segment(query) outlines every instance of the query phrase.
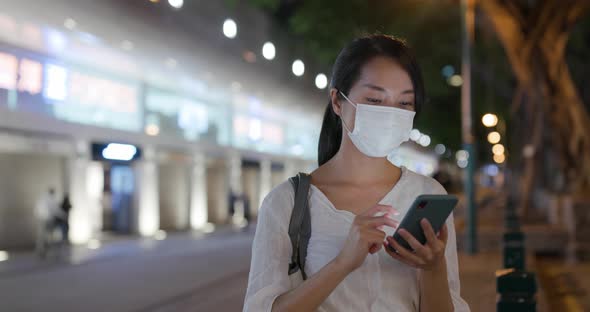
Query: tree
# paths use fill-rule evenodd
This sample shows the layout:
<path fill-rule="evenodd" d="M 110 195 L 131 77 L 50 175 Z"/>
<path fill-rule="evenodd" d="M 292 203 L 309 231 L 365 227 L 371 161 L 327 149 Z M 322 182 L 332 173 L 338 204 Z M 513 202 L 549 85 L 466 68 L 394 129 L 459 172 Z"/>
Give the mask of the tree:
<path fill-rule="evenodd" d="M 541 159 L 544 130 L 547 129 L 544 120 L 549 121 L 551 141 L 554 145 L 553 150 L 558 156 L 560 170 L 565 178 L 567 187 L 566 191 L 578 193 L 590 190 L 590 119 L 571 77 L 565 55 L 569 35 L 574 25 L 590 8 L 589 1 L 562 1 L 556 0 L 532 1 L 517 1 L 488 0 L 479 2 L 479 6 L 493 25 L 498 38 L 502 44 L 517 80 L 517 85 L 512 104 L 512 113 L 520 112 L 526 121 L 521 134 L 527 140 L 523 153 L 524 169 L 521 182 L 523 200 L 521 204 L 521 214 L 526 215 L 529 207 L 529 199 L 534 188 L 538 163 Z"/>

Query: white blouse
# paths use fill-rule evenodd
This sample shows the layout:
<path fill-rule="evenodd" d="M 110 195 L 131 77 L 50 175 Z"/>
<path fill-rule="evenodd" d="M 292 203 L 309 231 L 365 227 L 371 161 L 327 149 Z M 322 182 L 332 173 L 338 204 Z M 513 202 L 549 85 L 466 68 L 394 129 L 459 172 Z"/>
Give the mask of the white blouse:
<path fill-rule="evenodd" d="M 280 295 L 298 286 L 302 281 L 300 271 L 288 276 L 288 270 L 292 249 L 288 233 L 290 218 L 294 203 L 294 191 L 290 182 L 286 181 L 275 188 L 266 196 L 259 211 L 258 222 L 252 250 L 252 259 L 248 287 L 245 300 L 244 311 L 271 311 L 274 300 Z M 342 281 L 319 307 L 318 311 L 397 311 L 402 312 L 419 311 L 419 303 L 420 291 L 418 277 L 418 270 L 393 259 L 382 248 L 378 253 L 368 255 L 361 267 L 351 273 Z M 310 205 L 312 234 L 309 242 L 305 270 L 308 276 L 312 276 L 337 256 L 342 248 L 355 215 L 348 211 L 338 210 L 318 188 L 312 185 L 310 189 Z M 444 188 L 434 179 L 420 175 L 402 167 L 402 174 L 397 184 L 379 203 L 392 206 L 400 212 L 393 219 L 401 221 L 415 198 L 422 194 L 446 194 Z M 455 311 L 470 311 L 469 306 L 460 296 L 460 284 L 458 270 L 455 229 L 452 214 L 446 221 L 448 229 L 448 239 L 445 252 L 449 287 Z M 388 235 L 392 235 L 394 230 L 386 226 L 385 231 Z"/>

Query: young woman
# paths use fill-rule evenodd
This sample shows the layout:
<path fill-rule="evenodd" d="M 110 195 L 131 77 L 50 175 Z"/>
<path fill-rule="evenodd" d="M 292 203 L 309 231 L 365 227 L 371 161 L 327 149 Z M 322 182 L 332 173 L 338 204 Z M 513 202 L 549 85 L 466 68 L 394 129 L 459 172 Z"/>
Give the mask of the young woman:
<path fill-rule="evenodd" d="M 420 71 L 415 59 L 403 41 L 384 35 L 373 35 L 354 40 L 340 52 L 333 68 L 329 103 L 326 110 L 319 140 L 319 168 L 312 173 L 309 200 L 312 232 L 305 261 L 305 269 L 308 279 L 303 282 L 299 273 L 289 275 L 288 271 L 292 250 L 288 232 L 291 213 L 294 205 L 294 190 L 289 181 L 279 185 L 265 198 L 260 209 L 253 248 L 251 269 L 244 311 L 469 311 L 469 307 L 460 296 L 460 288 L 453 217 L 449 217 L 441 232 L 436 235 L 427 220 L 422 220 L 422 227 L 428 239 L 423 246 L 407 232 L 400 229 L 400 233 L 416 252 L 404 248 L 391 238 L 395 228 L 417 196 L 423 194 L 446 194 L 444 188 L 433 179 L 392 164 L 388 159 L 402 142 L 406 141 L 412 128 L 414 115 L 419 113 L 424 100 L 424 89 Z"/>

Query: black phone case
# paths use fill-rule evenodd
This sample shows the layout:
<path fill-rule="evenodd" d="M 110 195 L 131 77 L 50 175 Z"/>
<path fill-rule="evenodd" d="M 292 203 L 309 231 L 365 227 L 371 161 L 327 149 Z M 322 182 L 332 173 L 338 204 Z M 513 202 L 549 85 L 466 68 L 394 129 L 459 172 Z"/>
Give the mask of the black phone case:
<path fill-rule="evenodd" d="M 413 235 L 421 244 L 426 244 L 426 238 L 419 221 L 425 218 L 430 222 L 435 232 L 438 232 L 446 221 L 448 217 L 455 207 L 458 201 L 457 197 L 452 195 L 419 195 L 416 199 L 401 222 L 398 228 L 403 228 Z M 393 237 L 400 245 L 410 250 L 413 250 L 409 244 L 398 234 L 397 229 L 393 236 Z"/>

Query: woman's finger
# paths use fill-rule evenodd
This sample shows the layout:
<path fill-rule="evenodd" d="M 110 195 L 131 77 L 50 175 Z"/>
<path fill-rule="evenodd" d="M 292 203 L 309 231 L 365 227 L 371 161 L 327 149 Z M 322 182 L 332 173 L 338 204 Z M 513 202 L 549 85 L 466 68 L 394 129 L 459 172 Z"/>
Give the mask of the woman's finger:
<path fill-rule="evenodd" d="M 417 267 L 415 264 L 405 259 L 398 254 L 393 250 L 390 248 L 393 248 L 391 245 L 385 242 L 383 242 L 383 246 L 385 251 L 393 258 L 409 266 L 416 267 Z"/>
<path fill-rule="evenodd" d="M 364 213 L 359 214 L 359 216 L 368 216 L 372 217 L 379 212 L 388 213 L 388 212 L 393 214 L 397 211 L 391 206 L 387 205 L 376 205 L 372 207 L 363 212 Z"/>
<path fill-rule="evenodd" d="M 392 219 L 386 216 L 382 216 L 380 217 L 365 217 L 368 219 L 364 219 L 369 227 L 377 227 L 385 225 L 390 227 L 395 228 L 399 225 L 399 222 Z"/>
<path fill-rule="evenodd" d="M 386 233 L 380 230 L 376 229 L 364 229 L 363 232 L 366 236 L 365 236 L 368 241 L 383 241 L 386 235 Z"/>
<path fill-rule="evenodd" d="M 434 247 L 437 241 L 438 240 L 435 232 L 430 223 L 427 219 L 423 218 L 420 222 L 425 235 L 427 240 L 427 244 Z"/>
<path fill-rule="evenodd" d="M 389 243 L 397 252 L 401 257 L 411 262 L 415 266 L 421 266 L 425 264 L 425 262 L 419 257 L 404 247 L 400 245 L 399 244 L 393 237 L 387 237 L 387 240 Z"/>
<path fill-rule="evenodd" d="M 412 248 L 417 255 L 424 259 L 429 259 L 432 257 L 432 253 L 429 251 L 427 247 L 422 244 L 412 235 L 406 230 L 401 228 L 398 232 L 406 241 Z"/>

